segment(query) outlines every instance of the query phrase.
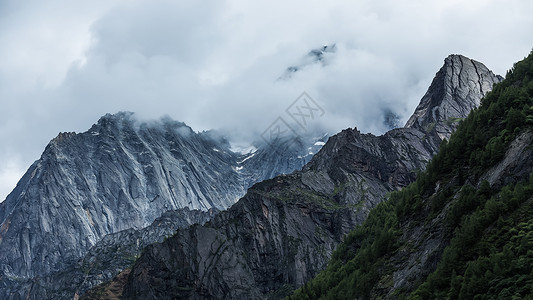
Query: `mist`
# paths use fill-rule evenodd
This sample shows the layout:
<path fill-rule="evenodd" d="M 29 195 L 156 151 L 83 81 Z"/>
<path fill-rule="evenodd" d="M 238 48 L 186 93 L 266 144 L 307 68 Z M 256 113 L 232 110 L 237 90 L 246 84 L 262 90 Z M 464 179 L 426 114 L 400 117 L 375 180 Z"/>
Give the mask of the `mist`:
<path fill-rule="evenodd" d="M 0 52 L 3 62 L 0 66 L 0 93 L 2 117 L 0 123 L 0 202 L 4 199 L 32 162 L 39 158 L 47 143 L 61 131 L 85 132 L 104 114 L 132 110 L 140 120 L 153 120 L 165 116 L 185 123 L 196 131 L 215 129 L 225 132 L 234 143 L 242 145 L 260 139 L 262 133 L 279 118 L 291 120 L 286 110 L 305 92 L 324 112 L 307 127 L 298 129 L 301 134 L 328 133 L 333 134 L 345 128 L 356 127 L 362 131 L 380 134 L 388 130 L 384 111 L 398 115 L 399 124 L 404 124 L 417 105 L 447 55 L 454 53 L 462 54 L 485 64 L 496 73 L 502 75 L 531 50 L 533 37 L 533 2 L 524 0 L 500 1 L 382 1 L 291 2 L 281 1 L 256 2 L 240 1 L 93 1 L 90 5 L 59 1 L 53 3 L 4 1 L 0 6 Z M 321 61 L 310 60 L 308 52 L 335 44 L 335 51 L 324 55 Z M 289 76 L 283 76 L 291 66 L 299 68 Z"/>

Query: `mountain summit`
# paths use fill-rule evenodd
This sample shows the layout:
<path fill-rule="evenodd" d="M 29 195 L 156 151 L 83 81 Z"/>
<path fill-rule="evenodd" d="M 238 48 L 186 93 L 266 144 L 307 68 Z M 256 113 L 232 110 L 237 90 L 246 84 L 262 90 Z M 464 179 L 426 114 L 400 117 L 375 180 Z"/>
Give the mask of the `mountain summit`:
<path fill-rule="evenodd" d="M 470 113 L 471 110 L 479 106 L 481 98 L 492 89 L 493 85 L 504 79 L 500 76 L 496 75 L 481 63 L 461 55 L 451 55 L 446 58 L 443 66 L 436 75 L 430 87 L 420 102 L 414 113 L 407 122 L 405 128 L 415 128 L 423 132 L 436 134 L 441 139 L 448 139 L 460 120 Z"/>

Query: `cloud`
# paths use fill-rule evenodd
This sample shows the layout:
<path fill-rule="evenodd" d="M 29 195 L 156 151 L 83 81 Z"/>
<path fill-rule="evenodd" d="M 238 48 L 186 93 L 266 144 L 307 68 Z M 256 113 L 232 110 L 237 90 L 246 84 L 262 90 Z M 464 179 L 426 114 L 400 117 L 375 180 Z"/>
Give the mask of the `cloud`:
<path fill-rule="evenodd" d="M 16 179 L 39 156 L 47 142 L 61 131 L 86 131 L 102 114 L 124 110 L 137 112 L 145 120 L 166 115 L 186 123 L 196 130 L 223 129 L 241 142 L 256 139 L 305 90 L 326 112 L 315 124 L 333 133 L 347 127 L 357 127 L 365 132 L 382 133 L 386 128 L 382 121 L 386 110 L 394 111 L 405 122 L 449 53 L 460 53 L 482 62 L 501 75 L 531 50 L 533 2 L 527 0 L 427 1 L 336 1 L 332 3 L 321 1 L 248 1 L 240 0 L 212 1 L 91 1 L 90 5 L 57 0 L 50 2 L 3 1 L 0 5 L 0 54 L 4 59 L 0 67 L 0 93 L 2 117 L 0 121 L 0 174 L 0 200 L 15 184 Z M 328 56 L 328 64 L 310 64 L 286 80 L 277 80 L 289 66 L 300 64 L 310 50 L 336 42 L 337 51 Z"/>

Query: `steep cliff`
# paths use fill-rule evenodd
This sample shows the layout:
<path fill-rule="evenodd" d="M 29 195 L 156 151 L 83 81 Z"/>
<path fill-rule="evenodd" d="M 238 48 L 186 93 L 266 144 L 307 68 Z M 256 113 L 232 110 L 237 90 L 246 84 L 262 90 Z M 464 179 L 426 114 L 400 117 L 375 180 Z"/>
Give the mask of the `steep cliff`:
<path fill-rule="evenodd" d="M 228 210 L 219 214 L 205 226 L 196 226 L 178 231 L 176 235 L 160 244 L 155 244 L 146 248 L 129 275 L 124 291 L 124 297 L 137 299 L 156 298 L 160 299 L 181 298 L 279 298 L 307 281 L 324 268 L 335 247 L 349 231 L 366 219 L 368 212 L 385 198 L 385 194 L 405 186 L 414 180 L 416 171 L 424 169 L 426 163 L 437 151 L 442 138 L 450 136 L 445 133 L 453 131 L 454 125 L 447 120 L 437 119 L 435 126 L 444 129 L 441 135 L 434 134 L 426 128 L 417 128 L 408 124 L 407 128 L 396 129 L 377 137 L 370 134 L 362 134 L 355 129 L 348 129 L 330 138 L 326 144 L 301 171 L 287 176 L 282 176 L 254 185 L 243 198 Z M 467 79 L 479 84 L 457 86 L 458 93 L 447 95 L 449 90 L 438 88 L 458 74 L 463 78 L 473 74 L 451 63 L 458 57 L 450 56 L 426 94 L 439 94 L 440 99 L 431 110 L 446 112 L 450 106 L 448 101 L 455 101 L 454 95 L 472 95 L 461 100 L 473 103 L 462 103 L 466 107 L 474 107 L 481 101 L 473 95 L 479 95 L 479 86 L 487 86 L 500 80 L 484 67 L 481 75 Z M 419 107 L 415 113 L 422 124 L 430 117 L 422 113 L 423 107 Z M 461 110 L 457 116 L 464 119 L 470 110 Z"/>
<path fill-rule="evenodd" d="M 5 299 L 72 299 L 83 294 L 89 289 L 101 283 L 111 279 L 128 267 L 132 265 L 141 252 L 143 248 L 150 244 L 161 241 L 175 233 L 177 229 L 187 227 L 194 224 L 203 224 L 217 213 L 216 208 L 208 211 L 194 210 L 185 208 L 165 212 L 150 225 L 140 230 L 129 229 L 107 235 L 90 248 L 87 254 L 75 262 L 69 264 L 59 271 L 23 280 L 0 272 L 0 298 Z"/>

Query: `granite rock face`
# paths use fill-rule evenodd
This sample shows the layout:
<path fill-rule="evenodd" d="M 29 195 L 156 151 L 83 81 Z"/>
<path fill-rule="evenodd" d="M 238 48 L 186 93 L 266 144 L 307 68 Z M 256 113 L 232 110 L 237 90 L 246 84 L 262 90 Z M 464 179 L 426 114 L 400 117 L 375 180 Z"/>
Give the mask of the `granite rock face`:
<path fill-rule="evenodd" d="M 445 64 L 436 75 L 431 85 L 433 88 L 428 90 L 422 99 L 416 111 L 406 123 L 406 127 L 414 128 L 426 132 L 433 132 L 443 139 L 449 137 L 451 133 L 456 127 L 457 121 L 464 117 L 473 109 L 480 105 L 480 101 L 484 95 L 492 89 L 493 85 L 503 80 L 503 77 L 495 75 L 483 64 L 461 55 L 451 55 L 445 59 Z"/>
<path fill-rule="evenodd" d="M 0 299 L 73 299 L 97 285 L 112 279 L 126 268 L 132 265 L 141 252 L 143 248 L 153 243 L 161 242 L 166 238 L 173 235 L 177 229 L 187 227 L 194 224 L 203 224 L 218 212 L 215 208 L 208 211 L 194 210 L 185 208 L 165 212 L 150 225 L 140 230 L 129 229 L 107 235 L 90 248 L 87 254 L 75 262 L 65 266 L 62 270 L 23 280 L 19 279 L 13 280 L 4 274 L 0 273 L 3 278 L 0 282 Z"/>
<path fill-rule="evenodd" d="M 129 299 L 213 298 L 234 299 L 258 299 L 282 297 L 314 276 L 325 267 L 333 250 L 345 234 L 364 221 L 369 211 L 385 198 L 386 193 L 405 186 L 414 180 L 416 170 L 424 169 L 427 162 L 437 152 L 441 141 L 452 133 L 456 125 L 449 118 L 463 118 L 479 104 L 484 92 L 491 89 L 490 83 L 500 80 L 479 63 L 470 61 L 478 70 L 474 74 L 455 62 L 467 59 L 461 56 L 449 56 L 440 71 L 406 127 L 392 130 L 381 136 L 362 134 L 356 129 L 348 129 L 330 138 L 326 144 L 301 171 L 255 184 L 241 200 L 206 224 L 178 230 L 177 234 L 162 243 L 147 247 L 132 269 L 124 288 L 124 296 Z M 461 79 L 454 89 L 441 88 Z M 425 126 L 433 122 L 435 126 Z"/>
<path fill-rule="evenodd" d="M 301 143 L 294 149 L 281 155 L 273 153 L 269 157 L 267 145 L 253 153 L 243 154 L 232 152 L 229 143 L 212 132 L 195 133 L 191 128 L 182 123 L 167 119 L 146 123 L 137 121 L 131 112 L 104 116 L 85 133 L 61 133 L 49 143 L 41 157 L 28 170 L 12 193 L 0 205 L 0 269 L 6 277 L 22 280 L 62 270 L 84 256 L 90 248 L 107 235 L 129 229 L 140 229 L 149 225 L 164 212 L 185 208 L 207 211 L 212 208 L 222 210 L 231 206 L 242 196 L 250 185 L 258 181 L 302 167 L 311 158 L 302 156 L 315 142 Z"/>

